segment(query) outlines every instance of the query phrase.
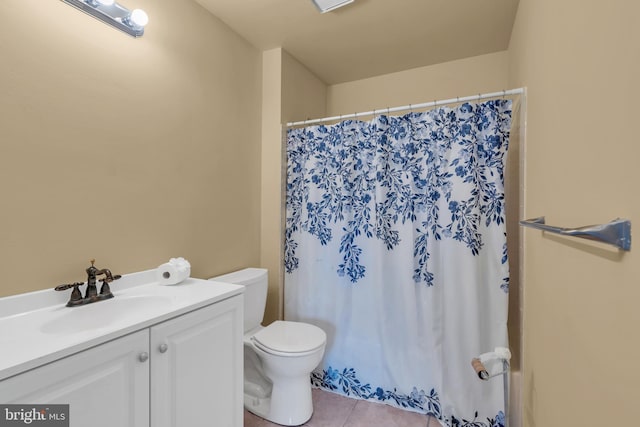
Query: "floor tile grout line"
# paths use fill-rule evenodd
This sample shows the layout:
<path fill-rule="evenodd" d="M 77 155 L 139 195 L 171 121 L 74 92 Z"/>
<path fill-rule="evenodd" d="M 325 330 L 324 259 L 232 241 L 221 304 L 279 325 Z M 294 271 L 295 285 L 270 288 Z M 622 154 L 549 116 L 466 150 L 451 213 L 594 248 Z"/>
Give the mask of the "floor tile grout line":
<path fill-rule="evenodd" d="M 354 399 L 355 401 L 350 410 L 342 425 L 337 427 L 345 427 L 348 425 L 349 421 L 355 410 L 355 408 L 358 403 L 358 401 Z"/>

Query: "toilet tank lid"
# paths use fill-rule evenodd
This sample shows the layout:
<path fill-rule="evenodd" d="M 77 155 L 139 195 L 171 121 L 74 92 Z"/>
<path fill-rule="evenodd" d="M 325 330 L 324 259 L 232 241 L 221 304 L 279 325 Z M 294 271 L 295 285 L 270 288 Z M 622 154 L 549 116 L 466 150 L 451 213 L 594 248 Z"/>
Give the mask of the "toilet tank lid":
<path fill-rule="evenodd" d="M 319 327 L 309 324 L 299 322 L 283 321 L 278 320 L 272 323 L 255 334 L 252 338 L 265 347 L 279 352 L 290 353 L 297 353 L 306 352 L 317 349 L 326 343 L 326 333 Z"/>
<path fill-rule="evenodd" d="M 267 269 L 261 268 L 246 268 L 241 270 L 210 278 L 209 280 L 242 285 L 250 284 L 262 279 L 268 273 Z"/>

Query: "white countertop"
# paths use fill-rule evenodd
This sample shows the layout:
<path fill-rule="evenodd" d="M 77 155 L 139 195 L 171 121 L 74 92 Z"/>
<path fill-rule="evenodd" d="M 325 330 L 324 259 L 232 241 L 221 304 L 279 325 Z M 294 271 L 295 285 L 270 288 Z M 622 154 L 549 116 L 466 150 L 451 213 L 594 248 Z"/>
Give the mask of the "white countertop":
<path fill-rule="evenodd" d="M 0 298 L 0 380 L 122 336 L 194 310 L 243 293 L 245 287 L 226 283 L 190 278 L 177 285 L 160 285 L 156 280 L 155 269 L 126 275 L 110 284 L 114 298 L 78 307 L 65 307 L 71 291 L 57 292 L 52 289 Z"/>

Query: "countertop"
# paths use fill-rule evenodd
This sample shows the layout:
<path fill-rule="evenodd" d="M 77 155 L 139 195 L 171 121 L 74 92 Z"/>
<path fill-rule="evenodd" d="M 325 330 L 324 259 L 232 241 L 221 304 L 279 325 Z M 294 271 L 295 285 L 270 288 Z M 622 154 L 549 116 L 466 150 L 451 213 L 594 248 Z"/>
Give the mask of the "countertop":
<path fill-rule="evenodd" d="M 110 283 L 114 298 L 78 307 L 65 307 L 71 291 L 57 292 L 52 289 L 0 298 L 0 380 L 142 329 L 208 305 L 243 293 L 243 286 L 193 278 L 189 278 L 177 285 L 162 285 L 157 282 L 155 269 L 141 272 L 123 275 L 121 279 Z"/>

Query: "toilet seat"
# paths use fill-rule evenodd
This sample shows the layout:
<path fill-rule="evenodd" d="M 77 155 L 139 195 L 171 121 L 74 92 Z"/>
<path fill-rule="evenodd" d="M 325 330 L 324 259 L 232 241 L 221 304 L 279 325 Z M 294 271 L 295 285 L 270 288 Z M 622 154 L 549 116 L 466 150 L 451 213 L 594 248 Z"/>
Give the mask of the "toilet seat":
<path fill-rule="evenodd" d="M 326 335 L 323 330 L 313 325 L 299 322 L 283 321 L 276 321 L 264 328 L 263 328 L 251 337 L 253 344 L 260 349 L 268 353 L 280 356 L 291 356 L 289 357 L 302 356 L 314 352 L 325 345 L 326 341 Z"/>

